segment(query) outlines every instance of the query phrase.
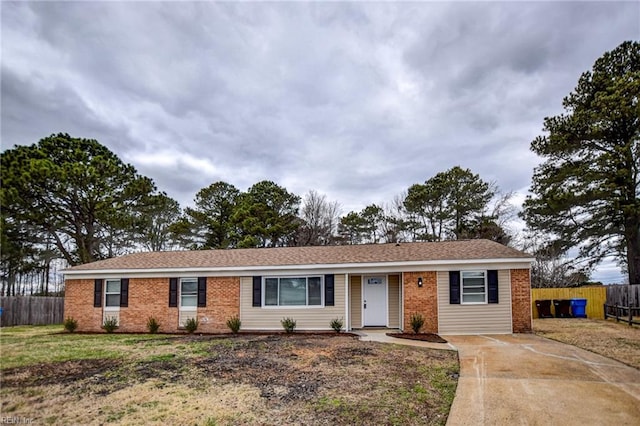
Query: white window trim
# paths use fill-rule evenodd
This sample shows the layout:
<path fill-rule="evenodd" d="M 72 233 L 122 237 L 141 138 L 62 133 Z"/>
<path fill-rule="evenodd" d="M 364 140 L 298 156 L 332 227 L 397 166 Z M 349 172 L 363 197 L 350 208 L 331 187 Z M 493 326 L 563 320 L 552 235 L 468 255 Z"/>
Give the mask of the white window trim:
<path fill-rule="evenodd" d="M 104 287 L 103 296 L 104 300 L 103 305 L 103 310 L 108 311 L 115 312 L 120 311 L 120 303 L 116 306 L 107 306 L 107 294 L 118 294 L 120 300 L 122 289 L 122 280 L 119 278 L 108 278 L 104 280 Z M 120 286 L 120 291 L 117 293 L 112 293 L 114 292 L 108 293 L 107 290 L 109 281 L 117 281 Z"/>
<path fill-rule="evenodd" d="M 184 277 L 179 279 L 178 284 L 178 306 L 180 311 L 191 312 L 197 312 L 198 306 L 197 307 L 198 289 L 198 277 Z M 195 294 L 196 300 L 196 306 L 186 306 L 186 307 L 182 305 L 182 286 L 183 280 L 195 281 L 196 285 L 196 290 Z"/>
<path fill-rule="evenodd" d="M 264 309 L 273 309 L 277 310 L 290 309 L 316 309 L 325 307 L 325 280 L 323 275 L 302 275 L 300 276 L 266 276 L 262 277 L 261 300 L 263 310 Z M 265 298 L 266 300 L 266 279 L 295 279 L 298 278 L 305 278 L 307 281 L 307 304 L 308 302 L 308 278 L 320 278 L 321 288 L 320 286 L 321 298 L 321 303 L 317 305 L 266 305 Z M 278 281 L 278 304 L 279 302 L 279 291 L 280 281 Z"/>
<path fill-rule="evenodd" d="M 470 270 L 466 271 L 460 271 L 460 303 L 466 305 L 481 305 L 488 304 L 488 274 L 487 270 Z M 484 301 L 480 302 L 464 302 L 464 273 L 482 273 L 484 276 Z"/>

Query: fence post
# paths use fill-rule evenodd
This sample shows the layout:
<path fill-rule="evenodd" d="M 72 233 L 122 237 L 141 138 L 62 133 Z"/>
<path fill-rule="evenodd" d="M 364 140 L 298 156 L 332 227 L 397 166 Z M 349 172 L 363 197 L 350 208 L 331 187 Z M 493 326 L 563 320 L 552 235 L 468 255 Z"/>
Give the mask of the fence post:
<path fill-rule="evenodd" d="M 627 306 L 629 306 L 629 327 L 633 327 L 633 309 L 631 309 L 631 281 L 627 286 Z"/>

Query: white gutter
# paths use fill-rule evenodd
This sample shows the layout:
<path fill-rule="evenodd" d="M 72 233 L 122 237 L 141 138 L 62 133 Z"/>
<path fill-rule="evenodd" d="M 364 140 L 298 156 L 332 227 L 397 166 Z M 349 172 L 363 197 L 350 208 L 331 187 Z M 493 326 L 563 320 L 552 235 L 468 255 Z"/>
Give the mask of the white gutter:
<path fill-rule="evenodd" d="M 512 266 L 518 264 L 523 268 L 528 268 L 535 258 L 503 258 L 499 259 L 471 259 L 420 261 L 326 264 L 258 266 L 224 267 L 148 268 L 137 268 L 127 269 L 123 268 L 107 269 L 62 270 L 64 276 L 72 278 L 91 277 L 110 275 L 119 275 L 153 277 L 183 277 L 187 275 L 196 275 L 200 273 L 205 273 L 209 276 L 252 275 L 266 275 L 275 273 L 290 275 L 294 275 L 303 271 L 312 271 L 316 273 L 333 273 L 337 270 L 352 273 L 400 272 L 427 268 L 431 270 L 450 270 L 452 265 L 457 265 L 461 270 L 478 265 L 484 265 L 503 264 Z"/>

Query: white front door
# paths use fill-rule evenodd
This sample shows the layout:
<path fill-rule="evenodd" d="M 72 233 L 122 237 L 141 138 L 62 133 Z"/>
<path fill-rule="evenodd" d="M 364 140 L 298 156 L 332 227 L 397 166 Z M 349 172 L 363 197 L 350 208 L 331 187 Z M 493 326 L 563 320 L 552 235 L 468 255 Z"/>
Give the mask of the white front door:
<path fill-rule="evenodd" d="M 387 326 L 387 285 L 385 276 L 363 276 L 363 315 L 364 317 L 363 326 Z"/>

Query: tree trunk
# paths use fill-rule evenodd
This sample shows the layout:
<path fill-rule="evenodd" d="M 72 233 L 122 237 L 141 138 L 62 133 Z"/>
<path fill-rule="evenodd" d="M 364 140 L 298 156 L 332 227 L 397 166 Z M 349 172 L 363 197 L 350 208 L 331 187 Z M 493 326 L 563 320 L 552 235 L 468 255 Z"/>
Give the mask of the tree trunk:
<path fill-rule="evenodd" d="M 627 265 L 629 281 L 629 284 L 640 284 L 640 218 L 636 217 L 628 217 L 626 221 L 625 232 L 627 255 Z"/>

